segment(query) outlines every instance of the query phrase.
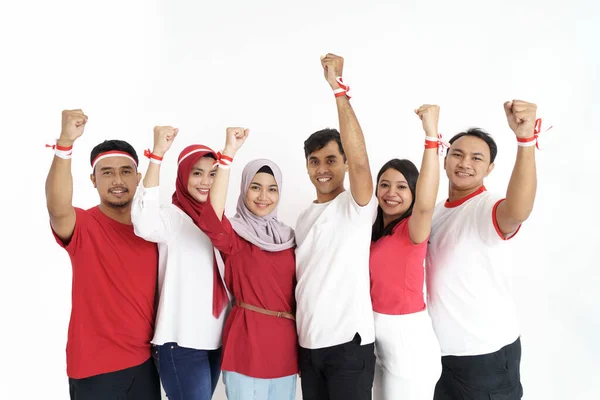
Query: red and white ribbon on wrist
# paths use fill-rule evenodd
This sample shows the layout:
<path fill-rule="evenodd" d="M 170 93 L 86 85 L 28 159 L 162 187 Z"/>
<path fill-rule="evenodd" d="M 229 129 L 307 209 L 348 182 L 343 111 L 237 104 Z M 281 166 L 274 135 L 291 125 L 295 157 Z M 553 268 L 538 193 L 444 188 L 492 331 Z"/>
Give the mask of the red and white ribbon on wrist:
<path fill-rule="evenodd" d="M 233 158 L 225 155 L 218 151 L 217 155 L 217 159 L 213 165 L 213 168 L 217 166 L 224 169 L 229 169 L 233 161 Z"/>
<path fill-rule="evenodd" d="M 147 149 L 145 150 L 144 151 L 144 156 L 148 158 L 150 162 L 157 164 L 161 164 L 163 157 L 157 156 L 159 155 L 154 154 L 149 150 L 151 149 Z"/>
<path fill-rule="evenodd" d="M 517 142 L 518 146 L 523 147 L 527 147 L 534 146 L 538 149 L 540 149 L 538 139 L 541 132 L 542 119 L 538 118 L 535 123 L 534 131 L 534 135 L 529 138 L 517 138 Z M 545 133 L 553 127 L 551 126 L 544 131 Z"/>
<path fill-rule="evenodd" d="M 57 157 L 64 159 L 71 159 L 72 157 L 72 150 L 73 146 L 72 145 L 68 147 L 57 145 L 59 144 L 51 145 L 46 144 L 46 147 L 48 147 L 54 150 Z"/>
<path fill-rule="evenodd" d="M 425 149 L 429 149 L 436 148 L 438 149 L 438 154 L 443 156 L 444 148 L 449 148 L 450 146 L 451 145 L 442 140 L 442 134 L 440 133 L 439 132 L 438 137 L 434 137 L 426 136 L 425 139 Z"/>
<path fill-rule="evenodd" d="M 336 98 L 337 97 L 347 96 L 349 100 L 351 98 L 350 91 L 350 87 L 343 82 L 342 77 L 337 77 L 336 80 L 340 88 L 332 90 Z"/>

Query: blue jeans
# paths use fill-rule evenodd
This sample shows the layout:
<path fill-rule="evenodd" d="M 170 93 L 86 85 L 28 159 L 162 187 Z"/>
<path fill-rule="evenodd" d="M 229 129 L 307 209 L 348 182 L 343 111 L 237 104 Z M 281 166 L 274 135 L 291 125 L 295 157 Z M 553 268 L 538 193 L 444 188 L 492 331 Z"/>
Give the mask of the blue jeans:
<path fill-rule="evenodd" d="M 163 387 L 169 400 L 210 400 L 216 388 L 220 374 L 221 349 L 213 350 L 199 350 L 177 346 L 177 343 L 166 343 L 160 346 L 152 345 L 152 352 L 153 358 L 158 371 Z"/>
<path fill-rule="evenodd" d="M 297 374 L 275 379 L 266 379 L 254 378 L 234 372 L 228 371 L 223 371 L 223 379 L 228 400 L 294 400 L 296 397 L 296 392 Z"/>

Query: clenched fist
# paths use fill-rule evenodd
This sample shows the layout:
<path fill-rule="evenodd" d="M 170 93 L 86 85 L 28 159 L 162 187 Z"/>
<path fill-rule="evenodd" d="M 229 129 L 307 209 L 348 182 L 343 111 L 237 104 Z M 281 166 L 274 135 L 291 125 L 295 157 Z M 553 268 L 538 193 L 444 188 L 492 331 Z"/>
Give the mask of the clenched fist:
<path fill-rule="evenodd" d="M 249 129 L 245 129 L 240 127 L 230 127 L 226 129 L 226 142 L 224 152 L 228 155 L 233 157 L 233 156 L 237 151 L 243 145 L 249 134 Z"/>
<path fill-rule="evenodd" d="M 174 128 L 171 126 L 154 126 L 154 147 L 152 153 L 160 157 L 163 157 L 165 153 L 169 150 L 174 140 L 178 133 L 178 128 Z"/>
<path fill-rule="evenodd" d="M 343 70 L 344 59 L 341 57 L 331 53 L 329 53 L 325 56 L 321 57 L 321 64 L 324 70 L 324 74 L 325 78 L 332 88 L 333 89 L 339 88 L 339 84 L 336 82 L 336 78 L 342 76 Z"/>
<path fill-rule="evenodd" d="M 62 129 L 58 142 L 63 145 L 72 145 L 75 140 L 83 134 L 88 118 L 80 108 L 75 110 L 66 110 L 62 111 Z"/>
<path fill-rule="evenodd" d="M 515 100 L 511 101 L 504 102 L 504 108 L 509 126 L 518 138 L 528 138 L 533 137 L 536 119 L 537 104 L 535 104 L 520 100 Z"/>
<path fill-rule="evenodd" d="M 439 110 L 440 110 L 439 106 L 435 105 L 424 104 L 419 108 L 414 111 L 418 115 L 422 122 L 423 128 L 427 136 L 438 138 L 438 132 Z"/>

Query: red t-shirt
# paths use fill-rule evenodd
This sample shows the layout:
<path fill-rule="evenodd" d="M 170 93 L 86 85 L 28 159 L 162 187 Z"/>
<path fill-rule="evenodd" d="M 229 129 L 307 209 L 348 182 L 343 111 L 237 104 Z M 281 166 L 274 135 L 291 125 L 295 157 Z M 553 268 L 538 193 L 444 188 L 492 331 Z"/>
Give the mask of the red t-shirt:
<path fill-rule="evenodd" d="M 233 229 L 229 221 L 225 216 L 219 221 L 212 207 L 208 204 L 201 210 L 200 227 L 211 240 L 214 246 L 221 252 L 225 266 L 225 283 L 235 299 L 267 310 L 288 312 L 294 314 L 296 309 L 295 296 L 295 252 L 293 248 L 277 252 L 267 252 L 241 238 Z M 235 306 L 228 317 L 224 328 L 223 337 L 222 369 L 256 378 L 271 379 L 292 375 L 298 373 L 298 346 L 295 321 L 285 318 L 266 315 Z"/>
<path fill-rule="evenodd" d="M 72 307 L 68 333 L 67 352 L 67 375 L 72 378 L 79 379 L 136 366 L 146 361 L 150 356 L 150 343 L 154 327 L 154 304 L 157 276 L 158 254 L 156 245 L 135 236 L 132 225 L 123 224 L 105 215 L 97 206 L 88 210 L 76 208 L 76 223 L 72 238 L 66 246 L 55 234 L 56 241 L 67 250 L 71 260 L 73 273 L 72 284 Z"/>
<path fill-rule="evenodd" d="M 424 280 L 424 261 L 427 249 L 427 240 L 420 244 L 416 245 L 412 243 L 409 235 L 408 226 L 409 217 L 403 220 L 394 227 L 391 235 L 381 237 L 378 241 L 372 242 L 370 253 L 371 295 L 374 311 L 383 314 L 396 315 L 413 313 L 425 310 L 425 305 L 423 292 Z"/>

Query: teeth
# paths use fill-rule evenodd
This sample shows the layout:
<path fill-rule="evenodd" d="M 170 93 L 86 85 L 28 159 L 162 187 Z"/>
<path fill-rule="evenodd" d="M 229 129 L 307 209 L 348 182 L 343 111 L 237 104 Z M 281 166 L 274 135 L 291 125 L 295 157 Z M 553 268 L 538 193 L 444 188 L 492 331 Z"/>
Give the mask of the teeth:
<path fill-rule="evenodd" d="M 332 178 L 319 178 L 318 181 L 321 182 L 326 182 L 330 180 Z"/>
<path fill-rule="evenodd" d="M 399 202 L 395 201 L 384 200 L 386 201 L 384 202 L 390 205 L 396 205 L 400 204 Z"/>

